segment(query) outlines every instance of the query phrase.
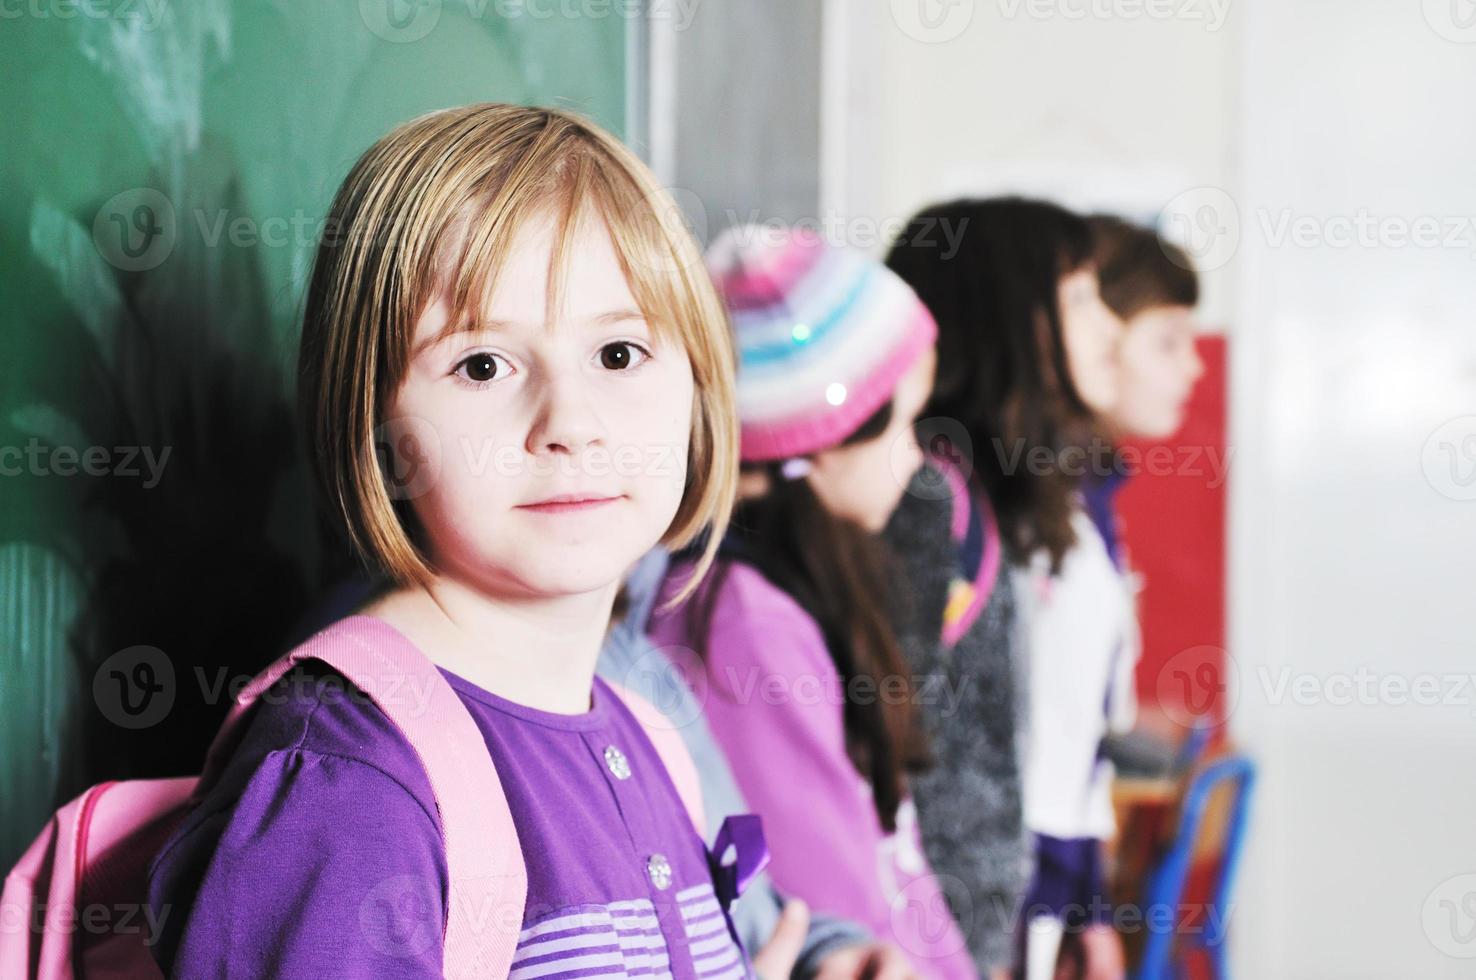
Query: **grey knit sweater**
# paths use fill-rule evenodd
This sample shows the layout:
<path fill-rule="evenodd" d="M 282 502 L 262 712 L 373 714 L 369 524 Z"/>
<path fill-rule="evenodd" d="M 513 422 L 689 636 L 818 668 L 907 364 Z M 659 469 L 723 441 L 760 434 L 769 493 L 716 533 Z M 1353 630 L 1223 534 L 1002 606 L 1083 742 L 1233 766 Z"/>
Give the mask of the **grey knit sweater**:
<path fill-rule="evenodd" d="M 946 893 L 981 976 L 1011 963 L 1013 922 L 1030 872 L 1030 854 L 1022 818 L 1021 781 L 1017 736 L 1019 704 L 1016 611 L 1011 574 L 1004 564 L 983 612 L 953 648 L 943 648 L 940 637 L 948 586 L 958 564 L 950 530 L 952 500 L 937 498 L 944 483 L 937 473 L 924 469 L 914 479 L 883 535 L 897 562 L 895 627 L 914 675 L 922 680 L 918 717 L 929 738 L 936 765 L 911 781 L 926 856 Z"/>

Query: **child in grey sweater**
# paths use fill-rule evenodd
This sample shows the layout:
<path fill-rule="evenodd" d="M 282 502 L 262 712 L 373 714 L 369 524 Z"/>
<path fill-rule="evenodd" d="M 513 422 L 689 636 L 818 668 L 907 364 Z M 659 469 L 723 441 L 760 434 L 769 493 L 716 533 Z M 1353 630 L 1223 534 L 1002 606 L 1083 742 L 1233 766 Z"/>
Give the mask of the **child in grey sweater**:
<path fill-rule="evenodd" d="M 1022 819 L 1021 776 L 1017 743 L 1024 685 L 1019 663 L 1012 578 L 1000 557 L 1000 536 L 989 533 L 993 520 L 984 501 L 932 463 L 917 473 L 883 534 L 897 561 L 897 633 L 918 682 L 919 716 L 931 741 L 935 767 L 913 777 L 912 784 L 925 853 L 946 893 L 981 977 L 1007 976 L 1012 960 L 1014 919 L 1031 871 L 1030 850 Z"/>

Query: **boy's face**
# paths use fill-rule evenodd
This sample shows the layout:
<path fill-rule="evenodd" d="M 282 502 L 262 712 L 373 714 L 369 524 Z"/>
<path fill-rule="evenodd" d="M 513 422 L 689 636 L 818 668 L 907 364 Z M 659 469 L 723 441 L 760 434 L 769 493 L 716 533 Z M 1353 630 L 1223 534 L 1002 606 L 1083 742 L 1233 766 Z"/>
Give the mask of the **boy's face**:
<path fill-rule="evenodd" d="M 396 472 L 409 472 L 406 450 L 418 444 L 424 473 L 408 485 L 424 542 L 437 568 L 499 596 L 534 597 L 592 592 L 611 585 L 666 532 L 683 497 L 694 393 L 692 370 L 686 352 L 676 341 L 658 342 L 634 300 L 603 222 L 590 218 L 575 237 L 564 275 L 563 300 L 555 323 L 546 323 L 547 291 L 555 228 L 551 215 L 521 229 L 498 276 L 495 294 L 475 331 L 440 336 L 449 316 L 446 296 L 433 301 L 417 323 L 408 372 L 381 431 L 397 451 Z"/>
<path fill-rule="evenodd" d="M 1195 346 L 1195 328 L 1191 309 L 1183 306 L 1155 306 L 1140 312 L 1128 322 L 1117 354 L 1122 382 L 1118 397 L 1107 416 L 1113 428 L 1125 435 L 1154 439 L 1169 438 L 1181 428 L 1188 399 L 1204 368 Z"/>
<path fill-rule="evenodd" d="M 1063 276 L 1058 286 L 1058 301 L 1062 323 L 1062 337 L 1073 384 L 1084 403 L 1094 412 L 1106 412 L 1118 401 L 1122 388 L 1117 352 L 1123 323 L 1101 299 L 1097 274 L 1094 268 L 1085 268 Z"/>

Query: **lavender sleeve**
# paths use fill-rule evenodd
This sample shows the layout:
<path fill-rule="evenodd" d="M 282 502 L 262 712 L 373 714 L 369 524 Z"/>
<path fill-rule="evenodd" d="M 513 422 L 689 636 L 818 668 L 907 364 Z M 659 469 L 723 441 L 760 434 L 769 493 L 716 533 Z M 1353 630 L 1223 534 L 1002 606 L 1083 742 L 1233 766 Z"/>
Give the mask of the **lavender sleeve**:
<path fill-rule="evenodd" d="M 815 910 L 845 915 L 873 934 L 885 938 L 891 910 L 880 884 L 873 845 L 878 834 L 872 809 L 861 794 L 862 781 L 849 757 L 841 708 L 825 685 L 836 673 L 818 626 L 796 604 L 748 567 L 737 563 L 727 573 L 713 616 L 705 675 L 697 677 L 708 724 L 751 808 L 762 815 L 772 857 L 769 873 L 780 892 L 805 898 Z M 686 642 L 686 623 L 680 614 L 659 618 L 651 632 L 657 645 L 677 645 Z"/>
<path fill-rule="evenodd" d="M 328 976 L 440 977 L 445 865 L 437 822 L 401 780 L 365 760 L 295 748 L 258 755 L 233 806 L 223 793 L 217 806 L 210 797 L 187 818 L 153 862 L 148 900 L 162 926 L 153 954 L 166 976 L 197 978 L 317 978 Z"/>
<path fill-rule="evenodd" d="M 669 565 L 667 553 L 658 548 L 649 553 L 630 574 L 626 584 L 630 607 L 622 621 L 615 624 L 601 650 L 597 670 L 604 677 L 638 693 L 660 709 L 680 733 L 698 769 L 708 822 L 706 837 L 711 841 L 725 816 L 751 811 L 703 714 L 702 706 L 685 682 L 677 664 L 670 659 L 671 647 L 658 647 L 645 632 Z M 759 875 L 734 905 L 733 918 L 745 948 L 752 954 L 762 949 L 778 923 L 784 900 L 767 874 Z M 795 980 L 814 977 L 828 955 L 848 946 L 874 941 L 863 927 L 840 917 L 815 912 L 792 973 Z"/>

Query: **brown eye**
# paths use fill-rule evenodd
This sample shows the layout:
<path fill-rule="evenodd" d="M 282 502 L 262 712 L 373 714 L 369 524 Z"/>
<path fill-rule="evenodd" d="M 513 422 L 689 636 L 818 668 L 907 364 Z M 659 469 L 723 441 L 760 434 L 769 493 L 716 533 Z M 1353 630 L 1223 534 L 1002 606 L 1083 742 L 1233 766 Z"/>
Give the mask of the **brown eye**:
<path fill-rule="evenodd" d="M 456 374 L 468 382 L 475 384 L 483 384 L 495 380 L 501 375 L 506 375 L 507 371 L 498 369 L 509 367 L 502 357 L 488 352 L 482 352 L 470 356 L 462 360 L 457 366 Z"/>
<path fill-rule="evenodd" d="M 614 371 L 625 370 L 643 361 L 647 354 L 634 344 L 622 341 L 608 344 L 601 348 L 599 358 L 602 367 Z"/>

